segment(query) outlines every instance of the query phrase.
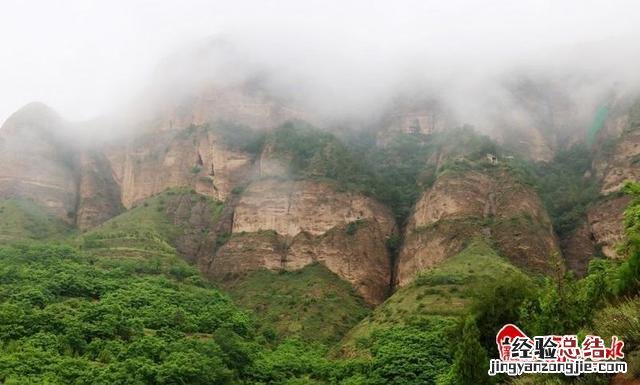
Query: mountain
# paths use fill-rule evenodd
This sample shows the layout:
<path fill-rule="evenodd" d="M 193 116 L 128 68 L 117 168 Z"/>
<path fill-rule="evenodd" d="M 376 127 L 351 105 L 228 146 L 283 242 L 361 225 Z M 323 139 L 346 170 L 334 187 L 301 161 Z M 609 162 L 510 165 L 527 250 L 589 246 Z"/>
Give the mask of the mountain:
<path fill-rule="evenodd" d="M 636 315 L 634 221 L 638 197 L 629 181 L 640 177 L 638 140 L 639 110 L 634 97 L 607 93 L 580 103 L 570 92 L 579 82 L 515 75 L 500 84 L 509 101 L 481 114 L 462 115 L 449 99 L 428 92 L 399 94 L 375 116 L 345 129 L 345 118 L 328 119 L 291 96 L 277 93 L 267 74 L 254 71 L 222 80 L 201 72 L 229 47 L 218 41 L 213 54 L 200 50 L 168 60 L 145 95 L 111 121 L 69 123 L 43 104 L 32 103 L 15 112 L 0 129 L 0 255 L 4 257 L 0 279 L 18 293 L 1 292 L 0 318 L 17 331 L 0 331 L 0 383 L 19 383 L 29 376 L 17 363 L 23 353 L 40 367 L 37 376 L 71 384 L 61 368 L 67 359 L 82 367 L 79 378 L 98 378 L 105 383 L 196 383 L 315 384 L 452 383 L 462 326 L 470 322 L 479 328 L 478 344 L 491 356 L 495 355 L 495 332 L 503 323 L 516 322 L 531 334 L 573 333 L 616 329 L 611 320 L 618 309 L 631 319 Z M 91 140 L 91 131 L 112 123 L 114 133 Z M 630 353 L 638 351 L 632 326 L 618 332 L 628 337 Z M 181 370 L 204 362 L 193 377 Z M 48 329 L 41 317 L 53 317 L 55 325 Z M 179 71 L 184 62 L 202 71 L 185 71 Z M 477 116 L 477 129 L 465 120 Z M 58 308 L 70 316 L 55 317 Z M 236 62 L 218 64 L 229 70 Z"/>

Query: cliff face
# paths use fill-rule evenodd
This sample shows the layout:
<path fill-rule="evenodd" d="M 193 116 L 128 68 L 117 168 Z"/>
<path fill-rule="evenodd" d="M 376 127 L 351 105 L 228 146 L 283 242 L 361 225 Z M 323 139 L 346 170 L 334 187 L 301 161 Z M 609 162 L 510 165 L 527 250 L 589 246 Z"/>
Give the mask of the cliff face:
<path fill-rule="evenodd" d="M 100 152 L 96 151 L 87 150 L 81 152 L 79 162 L 79 173 L 78 208 L 76 218 L 76 225 L 81 230 L 86 230 L 94 227 L 115 216 L 124 210 L 121 201 L 121 193 L 120 188 L 113 178 L 113 173 L 110 165 L 108 161 Z"/>
<path fill-rule="evenodd" d="M 589 126 L 593 120 L 596 109 L 606 95 L 600 90 L 594 89 L 591 83 L 580 77 L 559 77 L 551 74 L 543 75 L 529 75 L 514 73 L 503 79 L 503 92 L 498 96 L 494 95 L 494 99 L 489 99 L 491 104 L 485 105 L 486 113 L 489 116 L 494 137 L 526 157 L 536 161 L 551 161 L 557 150 L 563 146 L 583 140 L 585 128 Z"/>
<path fill-rule="evenodd" d="M 338 225 L 359 220 L 372 220 L 380 224 L 382 231 L 386 234 L 390 234 L 394 231 L 395 225 L 389 211 L 384 206 L 373 200 L 358 194 L 345 192 L 338 192 L 330 184 L 311 181 L 290 181 L 275 179 L 266 179 L 249 184 L 243 193 L 241 198 L 236 206 L 233 227 L 233 233 L 248 232 L 255 232 L 263 230 L 273 230 L 284 236 L 293 237 L 302 232 L 318 235 L 324 234 L 330 229 Z"/>
<path fill-rule="evenodd" d="M 252 156 L 246 153 L 226 149 L 212 132 L 204 128 L 189 128 L 182 131 L 172 131 L 142 136 L 123 145 L 114 145 L 105 151 L 105 156 L 109 159 L 116 181 L 120 187 L 123 205 L 128 208 L 145 199 L 170 187 L 181 186 L 192 186 L 197 192 L 220 200 L 225 200 L 237 183 L 245 177 L 250 168 Z"/>
<path fill-rule="evenodd" d="M 24 107 L 12 115 L 0 129 L 0 196 L 5 197 L 23 197 L 34 201 L 48 212 L 69 223 L 74 221 L 77 193 L 77 177 L 74 171 L 72 149 L 64 145 L 57 133 L 63 129 L 65 124 L 60 117 L 47 107 L 38 103 L 33 103 Z"/>
<path fill-rule="evenodd" d="M 593 165 L 596 175 L 602 179 L 602 183 L 601 194 L 606 195 L 618 191 L 623 185 L 626 180 L 636 180 L 640 178 L 640 129 L 640 125 L 637 121 L 638 117 L 632 116 L 628 113 L 611 117 L 603 128 L 598 146 L 598 153 Z M 640 111 L 634 114 L 640 114 Z"/>
<path fill-rule="evenodd" d="M 619 195 L 619 191 L 627 180 L 638 180 L 640 176 L 640 106 L 625 98 L 613 99 L 607 108 L 608 115 L 597 135 L 593 148 L 595 156 L 592 166 L 593 172 L 601 181 L 600 199 L 592 204 L 587 211 L 584 224 L 562 243 L 568 264 L 573 264 L 577 272 L 582 273 L 586 272 L 589 260 L 599 253 L 609 258 L 623 258 L 616 251 L 617 246 L 624 238 L 623 213 L 629 202 L 629 197 Z"/>
<path fill-rule="evenodd" d="M 482 171 L 446 172 L 440 175 L 432 187 L 423 194 L 416 206 L 405 231 L 405 241 L 399 256 L 397 279 L 400 286 L 406 285 L 420 272 L 436 265 L 459 252 L 475 237 L 482 237 L 490 239 L 498 251 L 518 266 L 534 271 L 541 272 L 549 271 L 554 267 L 550 263 L 560 251 L 548 217 L 539 198 L 530 188 L 519 182 L 506 171 L 494 165 L 495 168 Z"/>
<path fill-rule="evenodd" d="M 300 119 L 307 120 L 311 118 L 304 111 L 271 96 L 259 87 L 255 86 L 249 82 L 243 82 L 231 85 L 212 85 L 198 88 L 185 93 L 179 93 L 173 96 L 170 91 L 167 96 L 146 98 L 142 105 L 131 112 L 136 120 L 149 132 L 166 131 L 185 128 L 192 124 L 201 125 L 210 122 L 226 121 L 244 125 L 257 129 L 266 129 L 275 127 L 289 120 Z M 147 117 L 140 120 L 140 115 Z"/>
<path fill-rule="evenodd" d="M 588 224 L 592 238 L 595 242 L 596 246 L 601 248 L 603 254 L 610 258 L 620 258 L 616 251 L 617 244 L 623 240 L 624 236 L 623 232 L 624 228 L 623 213 L 630 201 L 629 197 L 625 196 L 618 196 L 605 199 L 593 205 L 587 214 Z"/>
<path fill-rule="evenodd" d="M 216 278 L 224 279 L 245 272 L 262 268 L 274 270 L 296 270 L 316 262 L 323 264 L 331 271 L 351 283 L 358 292 L 370 303 L 379 303 L 384 299 L 389 287 L 391 270 L 390 259 L 385 243 L 388 238 L 396 233 L 395 223 L 391 214 L 385 207 L 369 198 L 357 194 L 337 192 L 330 184 L 307 181 L 299 182 L 267 179 L 249 184 L 236 206 L 231 238 L 218 252 L 211 265 L 210 272 Z"/>
<path fill-rule="evenodd" d="M 584 223 L 562 242 L 564 255 L 569 267 L 581 276 L 587 272 L 589 261 L 600 253 L 607 258 L 617 259 L 625 257 L 617 253 L 617 247 L 624 239 L 624 229 L 623 214 L 630 201 L 629 196 L 614 194 L 601 198 L 588 209 Z"/>
<path fill-rule="evenodd" d="M 433 98 L 417 97 L 409 97 L 405 96 L 396 98 L 389 112 L 383 118 L 382 125 L 384 129 L 383 133 L 387 134 L 391 132 L 414 133 L 429 134 L 442 131 L 447 128 L 455 126 L 452 116 L 443 103 Z"/>

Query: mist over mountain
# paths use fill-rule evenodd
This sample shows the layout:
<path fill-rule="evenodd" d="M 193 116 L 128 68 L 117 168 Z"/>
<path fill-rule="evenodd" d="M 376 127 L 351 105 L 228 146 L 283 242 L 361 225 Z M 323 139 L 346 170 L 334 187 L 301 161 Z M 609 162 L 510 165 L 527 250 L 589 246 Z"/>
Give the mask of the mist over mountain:
<path fill-rule="evenodd" d="M 0 120 L 0 380 L 0 384 L 405 385 L 630 385 L 640 379 L 640 83 L 639 6 L 633 1 L 463 1 L 339 2 L 79 1 L 8 1 L 0 15 Z M 530 336 L 599 335 L 624 341 L 626 374 L 489 376 L 489 360 L 500 356 L 495 334 L 506 324 L 515 324 Z"/>

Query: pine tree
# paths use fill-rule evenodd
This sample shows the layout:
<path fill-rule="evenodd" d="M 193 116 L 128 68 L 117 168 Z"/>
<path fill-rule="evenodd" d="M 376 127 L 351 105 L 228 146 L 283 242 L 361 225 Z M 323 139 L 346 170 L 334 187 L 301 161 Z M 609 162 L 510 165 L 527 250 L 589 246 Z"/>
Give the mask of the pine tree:
<path fill-rule="evenodd" d="M 487 352 L 480 343 L 480 334 L 473 317 L 468 317 L 463 328 L 462 339 L 454 357 L 454 361 L 452 369 L 452 383 L 458 385 L 488 385 L 493 383 L 492 378 L 488 375 L 489 363 Z"/>

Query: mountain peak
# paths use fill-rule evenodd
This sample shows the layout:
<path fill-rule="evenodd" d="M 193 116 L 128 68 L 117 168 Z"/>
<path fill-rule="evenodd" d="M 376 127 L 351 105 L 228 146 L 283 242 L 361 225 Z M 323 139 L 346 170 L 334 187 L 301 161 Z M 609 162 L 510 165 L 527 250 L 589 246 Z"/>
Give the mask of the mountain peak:
<path fill-rule="evenodd" d="M 0 128 L 0 132 L 4 133 L 35 129 L 42 130 L 54 130 L 62 126 L 63 122 L 62 118 L 51 108 L 45 104 L 40 102 L 31 102 L 20 108 L 9 117 Z"/>

